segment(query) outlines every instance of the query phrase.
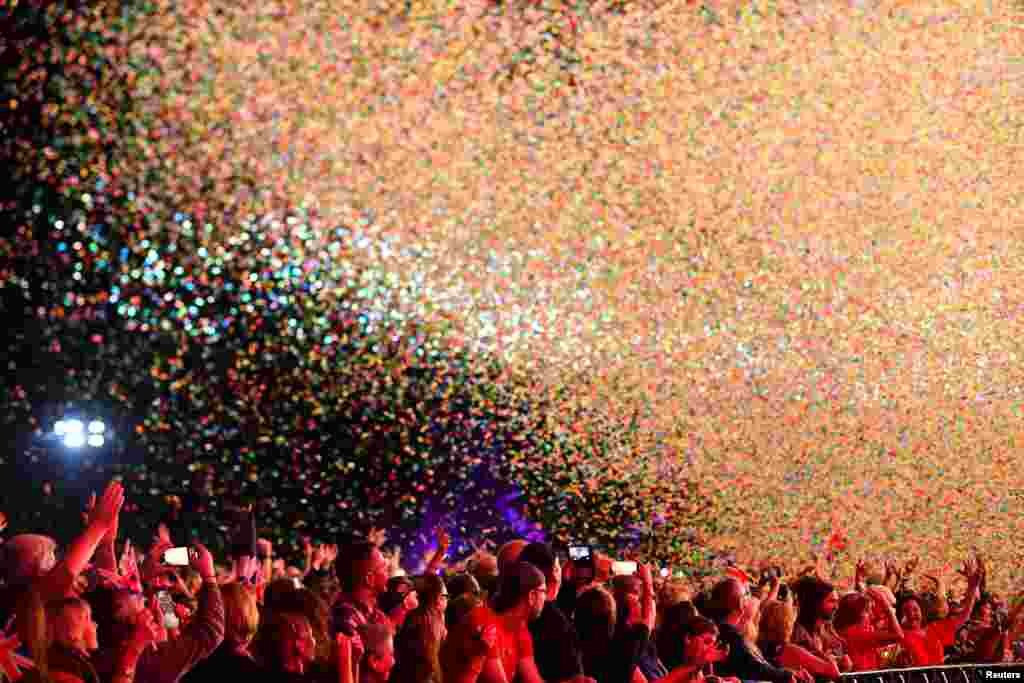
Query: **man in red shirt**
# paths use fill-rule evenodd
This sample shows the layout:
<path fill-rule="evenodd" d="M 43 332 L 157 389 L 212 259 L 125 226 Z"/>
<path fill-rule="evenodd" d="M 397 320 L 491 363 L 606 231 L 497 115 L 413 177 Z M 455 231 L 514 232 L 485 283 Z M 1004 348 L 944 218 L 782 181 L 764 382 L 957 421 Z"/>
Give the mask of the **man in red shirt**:
<path fill-rule="evenodd" d="M 457 683 L 513 683 L 543 683 L 534 658 L 532 639 L 527 625 L 540 616 L 547 600 L 547 589 L 545 575 L 530 563 L 520 562 L 510 566 L 501 576 L 498 591 L 491 605 L 481 605 L 470 612 L 464 624 L 457 626 L 446 641 L 442 652 L 443 664 Z M 580 676 L 572 683 L 593 683 L 590 679 Z"/>
<path fill-rule="evenodd" d="M 916 667 L 940 665 L 944 662 L 944 649 L 954 644 L 957 630 L 969 617 L 980 594 L 980 586 L 984 578 L 985 570 L 982 558 L 978 556 L 974 562 L 967 561 L 960 573 L 968 579 L 968 586 L 965 604 L 958 613 L 944 619 L 932 622 L 925 627 L 922 606 L 915 595 L 902 599 L 899 609 L 904 633 L 902 645 L 905 661 L 900 663 Z"/>

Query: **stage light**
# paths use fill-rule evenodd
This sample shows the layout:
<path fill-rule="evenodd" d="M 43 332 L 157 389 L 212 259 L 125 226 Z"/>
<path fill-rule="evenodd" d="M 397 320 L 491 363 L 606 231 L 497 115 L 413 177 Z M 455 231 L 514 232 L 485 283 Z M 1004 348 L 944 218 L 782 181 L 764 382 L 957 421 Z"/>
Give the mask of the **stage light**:
<path fill-rule="evenodd" d="M 108 440 L 106 436 L 107 426 L 102 420 L 93 419 L 86 424 L 82 419 L 76 418 L 60 419 L 55 423 L 53 433 L 61 441 L 65 447 L 76 450 L 86 445 L 95 448 L 101 448 Z"/>

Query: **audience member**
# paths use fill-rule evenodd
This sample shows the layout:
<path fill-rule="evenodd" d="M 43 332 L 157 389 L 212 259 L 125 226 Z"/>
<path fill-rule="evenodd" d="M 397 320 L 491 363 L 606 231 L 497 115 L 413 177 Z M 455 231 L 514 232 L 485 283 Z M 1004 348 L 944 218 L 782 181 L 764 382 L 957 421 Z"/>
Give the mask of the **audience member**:
<path fill-rule="evenodd" d="M 435 574 L 426 574 L 417 581 L 421 603 L 409 613 L 395 640 L 395 665 L 391 675 L 391 683 L 442 683 L 442 672 L 440 662 L 441 645 L 447 636 L 445 617 L 448 595 L 444 581 Z"/>
<path fill-rule="evenodd" d="M 792 642 L 792 634 L 796 621 L 796 611 L 791 601 L 772 600 L 765 603 L 761 609 L 758 646 L 760 651 L 766 660 L 775 667 L 795 671 L 806 670 L 817 679 L 838 679 L 840 675 L 837 660 L 829 655 L 824 658 L 815 655 L 804 648 Z"/>
<path fill-rule="evenodd" d="M 745 590 L 741 582 L 734 578 L 727 578 L 715 585 L 710 595 L 711 613 L 715 616 L 721 640 L 728 648 L 728 655 L 717 667 L 718 672 L 725 676 L 733 676 L 742 680 L 770 681 L 776 683 L 793 683 L 798 679 L 811 683 L 812 677 L 804 670 L 797 671 L 775 667 L 771 664 L 758 652 L 751 649 L 737 626 L 743 616 L 744 608 Z"/>

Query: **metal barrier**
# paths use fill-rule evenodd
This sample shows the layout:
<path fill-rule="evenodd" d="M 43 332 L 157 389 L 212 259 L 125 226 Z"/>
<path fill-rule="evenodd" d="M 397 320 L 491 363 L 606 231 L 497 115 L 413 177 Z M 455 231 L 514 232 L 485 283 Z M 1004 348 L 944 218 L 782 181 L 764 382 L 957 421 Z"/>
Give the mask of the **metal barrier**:
<path fill-rule="evenodd" d="M 1024 683 L 1024 663 L 1011 663 L 1009 664 L 974 664 L 950 665 L 845 673 L 841 675 L 841 683 L 993 683 L 997 681 L 1020 681 Z"/>

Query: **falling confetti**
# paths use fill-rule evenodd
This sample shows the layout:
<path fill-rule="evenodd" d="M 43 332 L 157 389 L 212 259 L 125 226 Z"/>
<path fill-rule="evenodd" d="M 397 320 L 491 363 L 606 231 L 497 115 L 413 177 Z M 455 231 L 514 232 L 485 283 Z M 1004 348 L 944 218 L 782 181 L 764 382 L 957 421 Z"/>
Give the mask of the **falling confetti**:
<path fill-rule="evenodd" d="M 34 326 L 11 332 L 5 414 L 28 458 L 66 400 L 111 407 L 117 433 L 132 435 L 124 473 L 147 508 L 181 490 L 207 491 L 211 509 L 262 497 L 261 517 L 278 540 L 297 542 L 297 522 L 325 535 L 385 519 L 404 543 L 425 542 L 436 523 L 456 525 L 455 541 L 467 543 L 486 531 L 521 534 L 536 522 L 554 538 L 641 546 L 680 562 L 699 544 L 727 553 L 802 556 L 831 544 L 847 562 L 861 554 L 919 551 L 944 564 L 978 544 L 999 564 L 1020 534 L 1018 318 L 1024 304 L 1020 284 L 1019 193 L 1011 179 L 1021 154 L 1022 29 L 1020 14 L 982 2 L 759 2 L 568 3 L 415 2 L 391 15 L 354 3 L 290 0 L 273 4 L 159 0 L 125 7 L 22 3 L 8 17 L 25 57 L 0 95 L 5 118 L 21 132 L 4 143 L 23 179 L 3 202 L 11 228 L 0 241 L 5 304 L 30 311 Z"/>

